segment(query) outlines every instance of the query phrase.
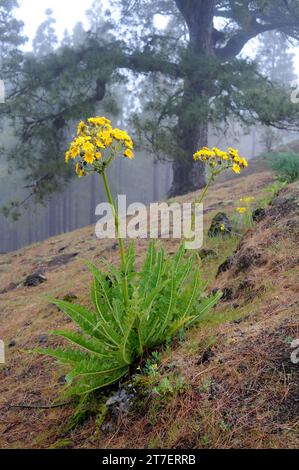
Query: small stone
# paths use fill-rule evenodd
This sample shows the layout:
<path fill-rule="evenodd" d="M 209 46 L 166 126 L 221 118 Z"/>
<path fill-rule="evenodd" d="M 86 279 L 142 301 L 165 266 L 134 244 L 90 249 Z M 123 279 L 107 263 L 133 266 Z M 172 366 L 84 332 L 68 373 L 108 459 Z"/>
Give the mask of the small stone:
<path fill-rule="evenodd" d="M 211 292 L 211 295 L 214 296 L 220 291 L 220 289 L 216 287 L 217 288 L 213 288 Z"/>
<path fill-rule="evenodd" d="M 240 283 L 238 289 L 241 290 L 249 290 L 253 288 L 254 286 L 254 281 L 252 279 L 248 278 L 246 278 Z"/>
<path fill-rule="evenodd" d="M 199 254 L 199 257 L 203 260 L 209 258 L 213 259 L 217 258 L 217 252 L 216 254 L 215 250 L 209 249 L 201 249 L 198 254 Z"/>
<path fill-rule="evenodd" d="M 204 351 L 197 363 L 199 365 L 203 364 L 210 361 L 211 358 L 215 356 L 215 354 L 210 347 Z"/>
<path fill-rule="evenodd" d="M 40 344 L 44 344 L 48 342 L 48 336 L 46 335 L 40 335 L 38 338 L 39 345 Z"/>
<path fill-rule="evenodd" d="M 64 385 L 66 383 L 66 379 L 65 375 L 63 375 L 59 377 L 58 382 L 60 385 Z"/>
<path fill-rule="evenodd" d="M 16 341 L 15 340 L 11 340 L 8 344 L 8 348 L 12 348 L 16 346 Z"/>
<path fill-rule="evenodd" d="M 223 290 L 223 294 L 221 300 L 224 301 L 229 301 L 233 299 L 233 290 L 230 288 L 224 288 Z"/>
<path fill-rule="evenodd" d="M 217 276 L 221 274 L 222 273 L 226 272 L 232 267 L 233 263 L 233 257 L 229 257 L 220 265 L 217 272 Z"/>
<path fill-rule="evenodd" d="M 232 226 L 230 221 L 228 217 L 225 213 L 221 212 L 219 212 L 213 219 L 211 223 L 210 230 L 209 228 L 208 235 L 209 237 L 213 237 L 221 235 L 224 236 L 230 235 L 232 231 Z"/>
<path fill-rule="evenodd" d="M 35 273 L 27 277 L 24 283 L 24 286 L 27 287 L 35 287 L 47 281 L 47 279 L 44 275 L 39 273 Z"/>
<path fill-rule="evenodd" d="M 115 429 L 115 424 L 111 423 L 113 422 L 109 422 L 105 424 L 101 427 L 101 429 L 104 434 L 108 434 L 112 433 Z"/>
<path fill-rule="evenodd" d="M 266 215 L 266 210 L 263 208 L 258 208 L 252 212 L 252 218 L 254 222 L 258 222 L 262 220 Z"/>

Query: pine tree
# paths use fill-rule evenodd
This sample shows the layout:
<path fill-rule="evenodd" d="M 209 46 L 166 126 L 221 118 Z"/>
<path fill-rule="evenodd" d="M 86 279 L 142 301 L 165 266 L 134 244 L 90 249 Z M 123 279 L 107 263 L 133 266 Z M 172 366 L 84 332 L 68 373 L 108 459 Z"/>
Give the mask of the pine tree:
<path fill-rule="evenodd" d="M 75 48 L 79 48 L 78 47 L 83 45 L 85 41 L 87 36 L 83 26 L 82 22 L 78 22 L 73 29 L 72 40 L 72 42 Z"/>
<path fill-rule="evenodd" d="M 35 36 L 33 42 L 33 50 L 36 55 L 41 56 L 45 56 L 53 52 L 58 43 L 58 41 L 55 30 L 54 26 L 56 21 L 53 17 L 53 12 L 51 9 L 47 9 L 45 12 L 46 19 L 38 28 Z"/>
<path fill-rule="evenodd" d="M 113 85 L 128 81 L 128 74 L 132 73 L 138 86 L 140 77 L 147 76 L 155 79 L 158 87 L 165 82 L 165 93 L 157 107 L 154 99 L 150 104 L 157 129 L 164 127 L 168 133 L 158 137 L 166 149 L 169 141 L 169 158 L 173 159 L 173 178 L 172 194 L 179 194 L 197 189 L 204 184 L 203 169 L 192 162 L 192 155 L 197 148 L 208 144 L 208 123 L 219 123 L 233 116 L 250 125 L 257 123 L 291 129 L 297 129 L 299 125 L 299 108 L 291 103 L 289 90 L 279 83 L 271 84 L 257 72 L 257 66 L 250 61 L 240 58 L 240 52 L 249 41 L 269 31 L 281 31 L 295 40 L 299 40 L 299 2 L 294 0 L 272 0 L 159 0 L 153 1 L 110 0 L 114 8 L 118 8 L 119 21 L 113 22 L 108 16 L 104 25 L 109 30 L 100 35 L 93 25 L 90 32 L 83 34 L 78 47 L 59 49 L 41 61 L 36 57 L 24 57 L 18 83 L 7 107 L 7 114 L 22 127 L 18 133 L 20 152 L 15 152 L 17 164 L 30 170 L 30 177 L 35 180 L 50 174 L 52 181 L 63 177 L 64 173 L 57 160 L 62 153 L 72 120 L 84 118 L 96 111 L 100 104 L 110 95 Z M 164 16 L 170 25 L 164 30 L 158 29 L 155 20 L 157 14 Z M 37 100 L 41 92 L 47 99 Z M 23 88 L 28 91 L 24 97 Z"/>
<path fill-rule="evenodd" d="M 18 7 L 18 0 L 1 0 L 0 7 L 0 64 L 6 58 L 18 49 L 19 46 L 25 43 L 26 39 L 22 34 L 23 22 L 17 20 L 13 15 L 14 10 Z"/>
<path fill-rule="evenodd" d="M 71 47 L 72 45 L 72 38 L 67 29 L 65 29 L 63 34 L 63 38 L 61 42 L 61 46 L 64 47 Z"/>
<path fill-rule="evenodd" d="M 259 66 L 259 70 L 269 78 L 272 82 L 279 82 L 289 86 L 297 78 L 294 65 L 294 54 L 291 50 L 290 44 L 286 35 L 278 31 L 270 31 L 265 33 L 261 36 L 255 59 Z"/>

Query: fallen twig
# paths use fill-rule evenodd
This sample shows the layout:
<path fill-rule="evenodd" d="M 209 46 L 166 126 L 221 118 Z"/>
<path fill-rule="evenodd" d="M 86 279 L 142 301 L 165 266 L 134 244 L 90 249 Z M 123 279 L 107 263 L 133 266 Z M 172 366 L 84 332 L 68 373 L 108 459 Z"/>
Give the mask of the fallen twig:
<path fill-rule="evenodd" d="M 9 405 L 10 408 L 17 408 L 34 409 L 49 409 L 61 407 L 68 405 L 70 402 L 71 404 L 71 400 L 68 401 L 63 403 L 62 403 L 50 405 L 37 405 L 23 404 Z"/>

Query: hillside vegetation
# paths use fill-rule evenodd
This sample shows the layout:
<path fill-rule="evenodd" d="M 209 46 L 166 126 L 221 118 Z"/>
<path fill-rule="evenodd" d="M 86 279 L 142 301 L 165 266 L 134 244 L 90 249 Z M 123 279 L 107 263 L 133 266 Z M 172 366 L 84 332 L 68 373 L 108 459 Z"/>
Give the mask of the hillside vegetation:
<path fill-rule="evenodd" d="M 54 361 L 46 357 L 30 354 L 26 350 L 42 346 L 57 346 L 61 341 L 49 335 L 49 331 L 71 325 L 68 318 L 48 301 L 48 296 L 89 304 L 90 273 L 81 259 L 88 259 L 101 266 L 101 259 L 116 263 L 117 242 L 96 239 L 93 226 L 75 231 L 0 257 L 0 336 L 7 346 L 5 366 L 0 369 L 0 447 L 12 448 L 241 448 L 298 447 L 299 405 L 299 367 L 290 361 L 290 342 L 299 335 L 298 247 L 299 225 L 299 183 L 286 186 L 277 196 L 272 189 L 273 175 L 257 160 L 243 176 L 218 181 L 211 189 L 205 203 L 205 226 L 206 233 L 214 215 L 221 210 L 232 216 L 237 201 L 245 195 L 252 195 L 265 209 L 260 218 L 242 239 L 238 236 L 209 239 L 205 233 L 205 253 L 202 268 L 210 290 L 221 289 L 224 293 L 223 299 L 203 321 L 180 338 L 148 358 L 132 376 L 126 378 L 120 386 L 104 392 L 88 403 L 55 401 L 65 384 L 65 369 L 54 366 Z M 42 276 L 42 283 L 34 287 L 24 287 L 27 276 L 36 273 Z M 137 256 L 141 263 L 147 245 L 147 240 L 137 242 Z M 167 251 L 173 254 L 178 244 L 176 240 L 162 241 Z M 195 193 L 176 199 L 181 202 L 193 200 Z"/>

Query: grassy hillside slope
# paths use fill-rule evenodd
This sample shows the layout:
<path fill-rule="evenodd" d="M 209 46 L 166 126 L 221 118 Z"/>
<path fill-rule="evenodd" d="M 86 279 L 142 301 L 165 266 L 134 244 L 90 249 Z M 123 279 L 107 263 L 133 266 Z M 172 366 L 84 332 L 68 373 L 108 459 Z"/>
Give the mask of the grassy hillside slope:
<path fill-rule="evenodd" d="M 298 447 L 299 403 L 299 367 L 290 361 L 290 340 L 299 336 L 298 246 L 299 216 L 299 187 L 295 184 L 284 189 L 268 208 L 263 218 L 241 239 L 236 237 L 211 240 L 205 237 L 205 247 L 214 251 L 203 263 L 203 271 L 210 289 L 221 288 L 225 294 L 224 298 L 199 326 L 188 332 L 185 339 L 174 343 L 171 349 L 162 350 L 158 362 L 148 366 L 148 373 L 142 372 L 123 393 L 132 395 L 130 407 L 116 406 L 107 408 L 103 405 L 108 397 L 90 404 L 80 415 L 81 423 L 70 430 L 69 423 L 75 409 L 75 403 L 51 407 L 64 384 L 64 369 L 55 367 L 52 359 L 28 354 L 24 350 L 39 346 L 57 345 L 59 340 L 48 335 L 49 330 L 65 327 L 70 321 L 48 301 L 48 296 L 72 298 L 89 305 L 90 276 L 81 259 L 91 259 L 101 266 L 101 259 L 115 261 L 117 246 L 113 240 L 101 241 L 95 238 L 94 227 L 88 227 L 0 257 L 0 336 L 7 346 L 6 365 L 0 369 L 0 448 L 97 447 L 113 448 L 158 447 L 165 448 Z M 241 177 L 218 182 L 213 186 L 205 203 L 205 230 L 218 210 L 232 214 L 236 200 L 245 195 L 251 195 L 266 201 L 269 197 L 268 187 L 274 177 L 258 162 L 251 165 L 251 171 Z M 24 287 L 26 276 L 37 272 L 45 276 L 47 281 L 35 287 Z M 141 261 L 146 245 L 146 241 L 138 241 L 137 253 Z M 163 241 L 169 253 L 175 250 L 177 241 Z M 194 193 L 177 199 L 181 202 L 193 199 Z"/>

